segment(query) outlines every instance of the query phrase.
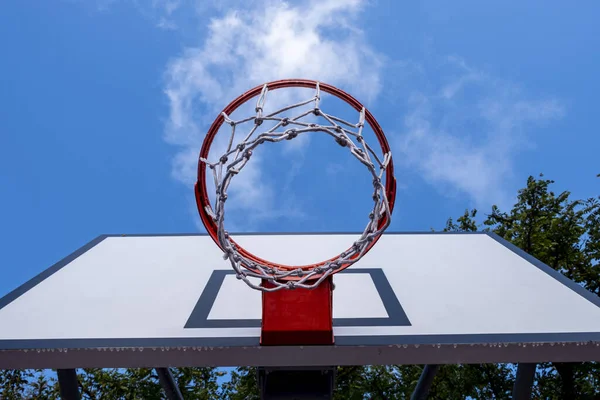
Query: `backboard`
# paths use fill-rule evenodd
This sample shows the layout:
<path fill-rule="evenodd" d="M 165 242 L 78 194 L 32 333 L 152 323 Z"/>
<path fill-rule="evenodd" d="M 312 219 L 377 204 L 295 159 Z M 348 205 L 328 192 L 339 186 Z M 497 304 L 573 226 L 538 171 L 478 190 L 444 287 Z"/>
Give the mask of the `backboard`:
<path fill-rule="evenodd" d="M 238 281 L 209 235 L 107 235 L 97 238 L 0 300 L 0 368 L 146 367 L 169 366 L 301 366 L 570 361 L 600 360 L 600 298 L 491 233 L 386 233 L 362 261 L 334 276 L 333 315 L 335 346 L 259 346 L 261 307 L 261 294 Z M 357 234 L 247 234 L 234 236 L 244 246 L 277 261 L 293 264 L 314 262 L 326 258 L 349 243 Z"/>

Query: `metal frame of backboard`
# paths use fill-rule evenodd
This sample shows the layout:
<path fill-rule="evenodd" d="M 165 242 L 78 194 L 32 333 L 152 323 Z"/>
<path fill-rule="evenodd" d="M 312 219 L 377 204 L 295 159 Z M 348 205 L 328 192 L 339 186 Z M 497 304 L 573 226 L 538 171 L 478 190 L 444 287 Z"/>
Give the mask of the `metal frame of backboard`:
<path fill-rule="evenodd" d="M 0 368 L 61 368 L 84 367 L 141 367 L 158 365 L 165 366 L 209 366 L 213 365 L 232 366 L 242 365 L 255 366 L 277 366 L 272 362 L 274 354 L 283 354 L 300 366 L 329 365 L 352 365 L 358 358 L 368 365 L 468 363 L 499 362 L 600 361 L 600 332 L 559 332 L 555 333 L 448 335 L 420 335 L 361 337 L 345 336 L 337 338 L 334 346 L 290 346 L 271 348 L 259 346 L 258 338 L 235 338 L 236 348 L 232 350 L 230 338 L 160 338 L 94 339 L 0 340 Z M 0 310 L 101 242 L 108 237 L 133 236 L 206 236 L 185 234 L 167 235 L 117 235 L 101 235 L 0 299 Z M 600 307 L 600 298 L 493 233 L 464 233 L 487 235 L 585 299 Z M 417 232 L 387 233 L 389 234 L 421 234 Z M 454 233 L 438 233 L 424 232 L 423 234 L 458 234 Z"/>
<path fill-rule="evenodd" d="M 277 360 L 283 357 L 294 360 L 295 367 L 306 367 L 356 364 L 357 359 L 369 365 L 412 364 L 431 364 L 430 368 L 425 369 L 421 387 L 426 389 L 438 364 L 502 362 L 521 363 L 529 368 L 539 362 L 557 361 L 562 362 L 600 361 L 600 332 L 556 332 L 552 333 L 477 334 L 465 335 L 420 335 L 361 337 L 343 336 L 337 338 L 334 346 L 304 346 L 260 347 L 257 338 L 235 338 L 235 347 L 231 346 L 232 338 L 172 338 L 82 339 L 0 340 L 0 368 L 44 368 L 67 369 L 87 367 L 132 367 L 239 366 L 279 367 Z M 0 310 L 109 237 L 180 236 L 207 236 L 202 234 L 130 235 L 101 235 L 0 299 Z M 467 233 L 405 232 L 386 235 L 417 234 L 472 234 L 486 235 L 583 298 L 600 308 L 600 298 L 505 240 L 492 233 L 484 232 Z M 517 382 L 522 387 L 530 386 L 528 373 L 528 378 Z M 168 371 L 162 370 L 164 379 L 168 378 Z M 260 321 L 245 321 L 255 326 Z M 218 272 L 214 279 L 222 279 Z M 369 272 L 377 275 L 376 269 Z"/>

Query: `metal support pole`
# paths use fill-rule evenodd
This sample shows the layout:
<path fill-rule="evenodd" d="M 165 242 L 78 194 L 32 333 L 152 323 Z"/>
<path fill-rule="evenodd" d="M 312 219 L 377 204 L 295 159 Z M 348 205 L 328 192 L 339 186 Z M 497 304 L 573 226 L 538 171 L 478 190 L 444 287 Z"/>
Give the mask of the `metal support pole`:
<path fill-rule="evenodd" d="M 80 396 L 76 371 L 75 369 L 57 369 L 57 373 L 61 399 L 64 400 L 80 400 Z"/>
<path fill-rule="evenodd" d="M 168 400 L 183 400 L 183 397 L 171 372 L 169 368 L 154 368 L 157 374 L 161 385 L 166 395 Z"/>
<path fill-rule="evenodd" d="M 434 378 L 439 368 L 439 365 L 425 365 L 421 375 L 412 395 L 411 396 L 411 400 L 422 400 L 426 399 L 428 394 Z"/>
<path fill-rule="evenodd" d="M 518 365 L 515 382 L 513 388 L 513 400 L 527 400 L 531 399 L 532 389 L 534 381 L 535 374 L 537 363 L 519 363 Z"/>

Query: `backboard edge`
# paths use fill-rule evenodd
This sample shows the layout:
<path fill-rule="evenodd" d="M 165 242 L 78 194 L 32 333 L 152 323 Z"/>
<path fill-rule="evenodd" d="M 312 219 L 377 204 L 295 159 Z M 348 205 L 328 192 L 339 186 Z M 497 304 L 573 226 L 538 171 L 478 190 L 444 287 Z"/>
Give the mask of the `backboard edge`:
<path fill-rule="evenodd" d="M 600 297 L 594 293 L 583 287 L 560 272 L 554 269 L 505 239 L 498 235 L 492 232 L 485 232 L 489 237 L 528 262 L 560 283 L 578 294 L 600 308 Z"/>
<path fill-rule="evenodd" d="M 0 310 L 2 309 L 24 294 L 55 273 L 100 243 L 110 235 L 100 235 L 51 266 L 40 273 L 4 296 L 0 298 Z"/>

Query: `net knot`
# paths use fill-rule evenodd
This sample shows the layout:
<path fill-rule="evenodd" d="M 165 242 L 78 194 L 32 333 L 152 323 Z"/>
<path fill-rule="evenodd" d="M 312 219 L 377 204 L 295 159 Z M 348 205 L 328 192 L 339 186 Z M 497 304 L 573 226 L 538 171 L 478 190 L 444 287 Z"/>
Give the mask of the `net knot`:
<path fill-rule="evenodd" d="M 346 147 L 348 144 L 348 140 L 342 137 L 336 137 L 336 142 L 342 147 Z"/>
<path fill-rule="evenodd" d="M 276 271 L 272 268 L 271 267 L 267 267 L 262 269 L 268 274 L 272 274 L 271 275 L 275 274 Z"/>
<path fill-rule="evenodd" d="M 223 251 L 223 257 L 224 259 L 228 259 L 233 254 L 233 250 L 229 248 L 225 248 Z"/>

